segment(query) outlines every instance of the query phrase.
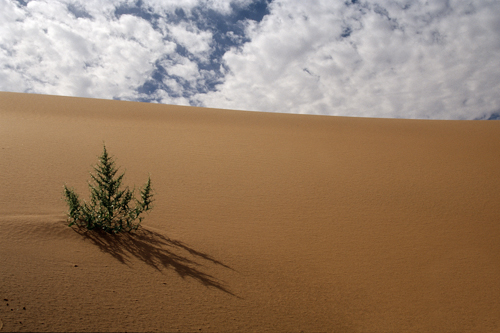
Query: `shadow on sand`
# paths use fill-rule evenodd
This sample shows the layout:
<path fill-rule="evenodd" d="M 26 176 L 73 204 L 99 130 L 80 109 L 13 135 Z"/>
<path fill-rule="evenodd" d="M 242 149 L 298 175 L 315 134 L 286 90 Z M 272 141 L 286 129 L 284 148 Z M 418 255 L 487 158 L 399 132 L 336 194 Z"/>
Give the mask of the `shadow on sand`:
<path fill-rule="evenodd" d="M 134 257 L 142 261 L 148 265 L 159 271 L 163 269 L 173 268 L 183 279 L 187 277 L 193 278 L 208 287 L 212 287 L 220 290 L 233 296 L 238 297 L 229 290 L 219 281 L 214 277 L 201 271 L 202 265 L 195 260 L 201 259 L 223 267 L 232 270 L 232 268 L 213 258 L 209 255 L 198 251 L 179 241 L 170 239 L 159 233 L 143 228 L 141 228 L 133 233 L 125 233 L 114 235 L 102 232 L 73 227 L 73 230 L 82 236 L 91 241 L 96 245 L 104 252 L 108 253 L 123 264 L 127 264 L 127 257 Z M 178 253 L 184 252 L 184 255 Z"/>

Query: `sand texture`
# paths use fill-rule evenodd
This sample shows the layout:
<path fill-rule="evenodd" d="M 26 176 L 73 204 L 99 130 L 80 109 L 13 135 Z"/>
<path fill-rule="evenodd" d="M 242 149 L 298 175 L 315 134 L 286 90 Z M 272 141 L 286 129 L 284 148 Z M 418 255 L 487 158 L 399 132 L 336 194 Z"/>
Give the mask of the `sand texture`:
<path fill-rule="evenodd" d="M 1 331 L 35 331 L 300 332 L 500 332 L 500 121 L 444 121 L 377 119 L 261 113 L 0 92 L 0 321 Z M 103 141 L 125 175 L 125 184 L 142 186 L 150 173 L 157 201 L 136 235 L 104 236 L 67 227 L 62 189 L 65 182 L 87 199 L 89 174 L 102 150 Z"/>

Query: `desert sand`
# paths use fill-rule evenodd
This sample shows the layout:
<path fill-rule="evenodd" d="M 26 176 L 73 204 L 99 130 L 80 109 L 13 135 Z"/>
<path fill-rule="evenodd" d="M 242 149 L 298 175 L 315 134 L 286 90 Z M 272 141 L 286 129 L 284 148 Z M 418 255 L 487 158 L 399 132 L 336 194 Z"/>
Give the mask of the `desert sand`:
<path fill-rule="evenodd" d="M 0 96 L 0 322 L 1 331 L 30 331 L 301 332 L 500 332 L 500 122 L 378 119 L 263 113 L 2 92 Z M 150 173 L 155 193 L 155 207 L 146 217 L 137 234 L 101 235 L 68 227 L 62 185 L 73 186 L 83 199 L 88 197 L 89 173 L 102 151 L 103 142 L 125 174 L 125 185 L 142 186 Z"/>

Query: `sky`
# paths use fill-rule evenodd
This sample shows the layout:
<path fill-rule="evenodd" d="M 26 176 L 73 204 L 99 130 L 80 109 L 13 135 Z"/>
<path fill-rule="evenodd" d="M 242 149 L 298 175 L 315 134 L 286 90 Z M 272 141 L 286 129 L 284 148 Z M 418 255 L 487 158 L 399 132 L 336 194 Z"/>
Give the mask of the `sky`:
<path fill-rule="evenodd" d="M 197 106 L 241 110 L 321 115 L 421 119 L 500 119 L 500 0 L 490 0 L 219 0 L 0 0 L 0 91 L 19 92 Z"/>

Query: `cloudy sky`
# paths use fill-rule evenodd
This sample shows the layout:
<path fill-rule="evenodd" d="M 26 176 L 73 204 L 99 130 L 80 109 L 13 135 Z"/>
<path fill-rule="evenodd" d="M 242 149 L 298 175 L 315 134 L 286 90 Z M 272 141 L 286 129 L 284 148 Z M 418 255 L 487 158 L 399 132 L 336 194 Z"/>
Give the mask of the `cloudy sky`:
<path fill-rule="evenodd" d="M 124 100 L 245 110 L 329 115 L 437 119 L 487 119 L 500 117 L 500 0 L 164 0 L 0 0 L 0 91 L 9 91 Z"/>

